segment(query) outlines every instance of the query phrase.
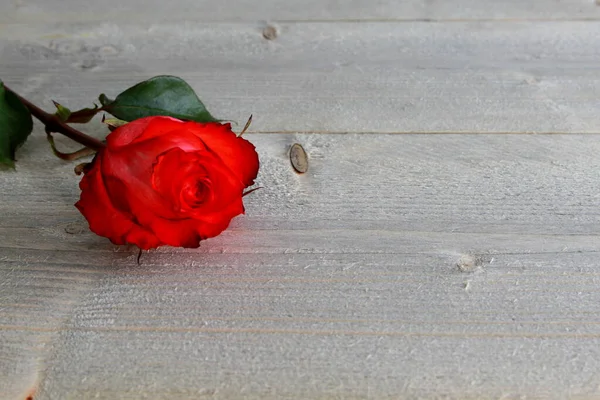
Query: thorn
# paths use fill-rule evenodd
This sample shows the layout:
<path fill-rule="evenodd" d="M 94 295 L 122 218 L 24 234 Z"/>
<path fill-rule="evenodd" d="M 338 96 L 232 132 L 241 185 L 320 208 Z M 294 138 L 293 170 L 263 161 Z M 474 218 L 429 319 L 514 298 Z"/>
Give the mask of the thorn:
<path fill-rule="evenodd" d="M 243 197 L 249 194 L 250 194 L 255 191 L 264 188 L 262 187 L 258 187 L 251 189 L 243 193 L 242 196 Z"/>
<path fill-rule="evenodd" d="M 143 249 L 139 248 L 139 253 L 138 251 L 137 259 L 136 261 L 138 265 L 141 265 L 140 260 L 142 254 L 142 250 Z"/>
<path fill-rule="evenodd" d="M 241 137 L 247 130 L 251 124 L 253 116 L 252 114 L 251 114 L 248 120 L 243 129 L 239 134 L 238 137 Z"/>

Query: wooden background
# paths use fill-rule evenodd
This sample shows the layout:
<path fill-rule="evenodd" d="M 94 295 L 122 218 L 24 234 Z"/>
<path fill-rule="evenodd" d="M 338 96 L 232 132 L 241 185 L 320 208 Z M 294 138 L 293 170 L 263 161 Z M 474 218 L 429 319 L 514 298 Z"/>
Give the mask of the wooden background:
<path fill-rule="evenodd" d="M 88 106 L 102 91 L 110 96 L 141 80 L 165 72 L 183 77 L 194 87 L 214 115 L 244 122 L 251 112 L 255 119 L 247 138 L 257 145 L 262 164 L 258 184 L 265 187 L 246 198 L 247 215 L 236 218 L 229 230 L 194 250 L 164 248 L 144 254 L 138 266 L 135 248 L 117 247 L 91 233 L 73 205 L 79 194 L 73 166 L 52 157 L 39 124 L 19 154 L 17 172 L 0 172 L 0 398 L 5 399 L 297 399 L 405 398 L 410 399 L 600 399 L 600 136 L 600 7 L 591 0 L 437 0 L 177 1 L 0 0 L 0 78 L 19 93 L 49 110 L 52 98 L 70 107 Z M 310 172 L 297 176 L 289 164 L 288 149 L 296 141 L 304 146 L 310 157 Z M 97 120 L 87 131 L 101 138 L 105 130 Z M 61 148 L 76 149 L 76 145 L 60 140 Z"/>

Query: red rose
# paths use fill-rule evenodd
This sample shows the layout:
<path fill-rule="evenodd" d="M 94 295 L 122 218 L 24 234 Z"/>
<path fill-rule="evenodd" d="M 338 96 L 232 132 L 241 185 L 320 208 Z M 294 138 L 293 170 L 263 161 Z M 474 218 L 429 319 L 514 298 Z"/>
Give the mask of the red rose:
<path fill-rule="evenodd" d="M 80 183 L 81 197 L 76 206 L 89 222 L 90 229 L 97 234 L 108 238 L 115 244 L 134 244 L 143 250 L 165 245 L 193 248 L 198 247 L 201 240 L 218 235 L 227 227 L 232 218 L 244 212 L 242 198 L 245 188 L 253 184 L 258 172 L 259 162 L 254 146 L 231 131 L 230 124 L 185 122 L 174 118 L 157 116 L 139 119 L 118 128 L 107 136 L 107 146 L 98 152 Z"/>

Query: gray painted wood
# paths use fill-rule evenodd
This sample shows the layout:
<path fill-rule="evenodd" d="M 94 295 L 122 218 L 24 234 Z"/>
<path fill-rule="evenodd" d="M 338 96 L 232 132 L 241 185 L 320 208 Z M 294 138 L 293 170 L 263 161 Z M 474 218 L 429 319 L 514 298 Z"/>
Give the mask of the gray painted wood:
<path fill-rule="evenodd" d="M 163 249 L 144 254 L 138 267 L 135 248 L 118 248 L 87 231 L 84 220 L 71 205 L 79 195 L 72 165 L 51 158 L 40 129 L 21 151 L 18 172 L 0 175 L 1 255 L 0 371 L 3 397 L 20 399 L 36 386 L 36 399 L 73 398 L 250 398 L 594 398 L 600 394 L 599 243 L 598 180 L 600 141 L 597 135 L 286 135 L 248 134 L 260 152 L 262 168 L 258 184 L 264 187 L 247 198 L 247 215 L 236 219 L 230 229 L 197 250 Z M 292 171 L 287 152 L 293 142 L 301 143 L 310 155 L 310 169 L 302 176 Z"/>
<path fill-rule="evenodd" d="M 25 22 L 29 23 L 44 22 L 116 21 L 128 23 L 132 21 L 148 21 L 161 22 L 185 19 L 200 22 L 229 21 L 301 21 L 394 20 L 398 21 L 417 20 L 472 20 L 491 19 L 500 20 L 509 19 L 513 20 L 540 19 L 560 20 L 569 19 L 597 20 L 600 16 L 599 8 L 594 0 L 507 0 L 503 1 L 481 0 L 464 0 L 454 1 L 432 0 L 423 1 L 419 0 L 398 1 L 390 0 L 358 0 L 346 1 L 324 0 L 289 1 L 265 0 L 261 1 L 241 0 L 212 1 L 206 0 L 179 0 L 175 3 L 158 0 L 147 0 L 142 3 L 131 1 L 106 0 L 101 2 L 84 2 L 77 0 L 46 0 L 42 1 L 20 0 L 1 0 L 2 10 L 0 23 Z"/>
<path fill-rule="evenodd" d="M 600 62 L 600 26 L 597 22 L 373 23 L 292 23 L 279 25 L 280 33 L 276 40 L 265 40 L 260 24 L 233 23 L 199 24 L 189 22 L 154 24 L 11 25 L 7 35 L 0 36 L 0 74 L 7 83 L 39 103 L 51 107 L 51 97 L 71 107 L 88 106 L 102 91 L 113 97 L 120 90 L 157 74 L 170 73 L 187 79 L 217 116 L 244 122 L 251 113 L 257 117 L 251 129 L 255 132 L 472 132 L 598 133 L 600 124 L 600 82 L 597 69 Z"/>
<path fill-rule="evenodd" d="M 599 184 L 600 157 L 599 112 L 600 11 L 594 1 L 392 1 L 216 2 L 181 0 L 178 4 L 149 0 L 141 9 L 126 1 L 81 2 L 72 0 L 0 1 L 0 78 L 27 97 L 49 109 L 51 98 L 71 107 L 87 106 L 101 91 L 112 97 L 122 88 L 159 73 L 177 74 L 189 81 L 216 116 L 244 122 L 251 112 L 255 118 L 247 137 L 257 145 L 262 164 L 258 190 L 246 198 L 247 215 L 234 220 L 229 230 L 195 250 L 164 248 L 144 254 L 138 266 L 134 248 L 116 247 L 91 233 L 73 205 L 79 194 L 73 166 L 52 157 L 40 126 L 18 154 L 18 171 L 0 173 L 0 399 L 55 399 L 290 398 L 592 399 L 600 397 Z M 302 144 L 309 156 L 309 172 L 300 176 L 291 169 L 288 151 L 293 142 Z M 86 130 L 100 138 L 105 132 L 98 121 Z M 441 135 L 389 135 L 410 132 L 447 134 Z M 59 137 L 60 148 L 78 148 Z"/>

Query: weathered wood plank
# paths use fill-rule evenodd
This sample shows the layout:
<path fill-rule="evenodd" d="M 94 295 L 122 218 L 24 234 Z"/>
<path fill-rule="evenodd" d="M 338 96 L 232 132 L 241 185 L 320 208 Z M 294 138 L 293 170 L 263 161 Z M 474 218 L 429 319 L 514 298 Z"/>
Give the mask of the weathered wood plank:
<path fill-rule="evenodd" d="M 594 398 L 600 394 L 600 295 L 598 181 L 600 141 L 599 135 L 247 135 L 257 146 L 263 164 L 258 184 L 264 187 L 247 198 L 247 216 L 236 219 L 231 229 L 196 250 L 163 249 L 143 255 L 141 267 L 135 264 L 135 249 L 117 248 L 83 229 L 83 220 L 71 205 L 79 194 L 71 166 L 50 158 L 39 128 L 20 153 L 18 172 L 0 174 L 0 227 L 0 366 L 1 398 L 20 398 L 37 386 L 36 399 L 71 398 L 168 398 L 211 396 L 215 398 L 522 398 Z M 310 167 L 305 175 L 296 175 L 289 164 L 287 149 L 297 141 L 308 151 Z"/>
<path fill-rule="evenodd" d="M 229 21 L 258 21 L 281 20 L 293 21 L 372 20 L 463 20 L 492 19 L 600 19 L 600 9 L 593 0 L 507 0 L 502 2 L 490 0 L 464 0 L 454 1 L 432 0 L 427 1 L 417 0 L 402 1 L 384 0 L 356 0 L 343 2 L 331 0 L 308 0 L 301 2 L 269 0 L 259 2 L 242 0 L 216 2 L 207 0 L 179 0 L 176 4 L 158 0 L 149 0 L 142 3 L 131 1 L 106 0 L 102 2 L 83 2 L 76 0 L 15 1 L 3 0 L 0 23 L 60 22 L 109 21 L 131 22 L 146 21 L 162 22 L 185 19 L 200 22 Z"/>
<path fill-rule="evenodd" d="M 9 84 L 37 102 L 49 105 L 51 97 L 71 106 L 88 106 L 101 91 L 113 96 L 126 87 L 157 74 L 168 73 L 181 76 L 190 82 L 207 104 L 219 117 L 245 121 L 251 112 L 255 115 L 253 132 L 546 132 L 581 133 L 600 132 L 600 83 L 596 69 L 600 62 L 600 24 L 593 22 L 496 23 L 387 23 L 283 24 L 277 40 L 265 40 L 258 26 L 251 24 L 199 24 L 188 23 L 151 25 L 121 24 L 63 25 L 49 26 L 14 25 L 0 38 L 0 76 Z"/>

